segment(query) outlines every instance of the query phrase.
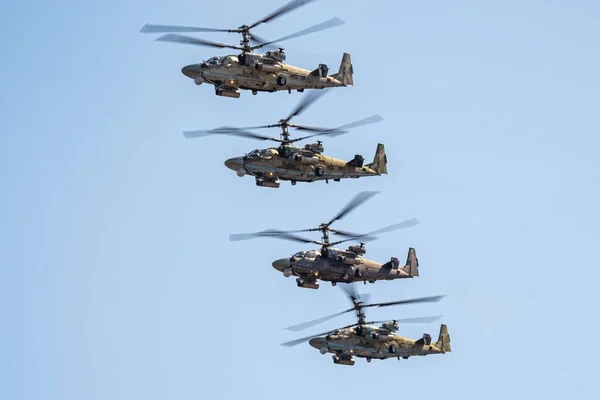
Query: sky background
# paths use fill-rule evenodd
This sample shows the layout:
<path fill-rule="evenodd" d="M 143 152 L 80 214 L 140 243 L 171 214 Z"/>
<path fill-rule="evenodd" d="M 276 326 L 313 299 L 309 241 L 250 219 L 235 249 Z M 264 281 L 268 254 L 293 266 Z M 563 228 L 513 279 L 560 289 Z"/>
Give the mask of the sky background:
<path fill-rule="evenodd" d="M 251 177 L 238 178 L 222 161 L 265 144 L 239 138 L 183 139 L 182 130 L 274 123 L 288 114 L 301 98 L 301 93 L 243 94 L 239 100 L 215 96 L 212 87 L 197 86 L 179 72 L 182 66 L 228 52 L 152 41 L 155 36 L 138 33 L 144 22 L 230 28 L 256 21 L 284 3 L 280 0 L 213 2 L 187 1 L 3 1 L 0 8 L 0 399 L 92 399 L 316 398 L 384 396 L 408 398 L 491 399 L 521 398 L 588 399 L 596 396 L 598 345 L 600 202 L 599 120 L 600 94 L 600 3 L 591 0 L 421 1 L 374 1 L 358 3 L 322 0 L 256 29 L 257 34 L 273 39 L 336 16 L 346 21 L 346 25 L 284 43 L 290 64 L 312 69 L 323 62 L 336 72 L 343 52 L 351 52 L 357 86 L 332 90 L 297 119 L 298 123 L 334 127 L 378 112 L 385 120 L 342 137 L 323 140 L 327 154 L 350 161 L 357 152 L 371 160 L 378 141 L 387 146 L 389 176 L 348 181 L 291 185 L 285 181 L 278 190 L 256 187 Z M 382 192 L 337 224 L 340 229 L 368 231 L 415 216 L 420 226 L 386 235 L 368 245 L 367 257 L 384 262 L 394 255 L 404 260 L 409 246 L 417 248 L 421 278 L 358 287 L 375 302 L 446 293 L 441 303 L 368 310 L 373 320 L 443 314 L 452 339 L 452 354 L 338 366 L 308 345 L 284 349 L 282 342 L 352 323 L 351 314 L 298 334 L 281 328 L 342 310 L 350 306 L 342 291 L 323 282 L 318 291 L 301 289 L 273 269 L 270 262 L 311 246 L 268 240 L 228 242 L 228 234 L 266 229 L 302 229 L 329 219 L 361 189 Z M 437 339 L 439 323 L 401 326 L 400 334 L 417 339 L 426 331 Z M 208 33 L 201 37 L 236 44 L 237 36 Z"/>

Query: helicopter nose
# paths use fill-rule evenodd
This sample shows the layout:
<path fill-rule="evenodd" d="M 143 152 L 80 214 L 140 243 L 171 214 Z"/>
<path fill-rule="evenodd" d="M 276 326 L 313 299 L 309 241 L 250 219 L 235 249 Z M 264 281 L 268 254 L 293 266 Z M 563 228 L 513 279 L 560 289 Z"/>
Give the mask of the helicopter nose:
<path fill-rule="evenodd" d="M 225 166 L 230 169 L 236 171 L 240 170 L 243 166 L 243 158 L 241 157 L 236 157 L 229 159 L 224 162 Z"/>
<path fill-rule="evenodd" d="M 317 337 L 309 340 L 309 344 L 313 347 L 319 349 L 326 345 L 326 339 L 323 337 Z"/>
<path fill-rule="evenodd" d="M 198 75 L 200 74 L 202 70 L 202 66 L 199 64 L 192 64 L 194 65 L 189 65 L 182 68 L 182 73 L 186 76 L 193 79 Z"/>
<path fill-rule="evenodd" d="M 285 269 L 290 267 L 290 262 L 288 258 L 283 258 L 277 260 L 272 263 L 272 266 L 279 271 L 283 271 Z"/>

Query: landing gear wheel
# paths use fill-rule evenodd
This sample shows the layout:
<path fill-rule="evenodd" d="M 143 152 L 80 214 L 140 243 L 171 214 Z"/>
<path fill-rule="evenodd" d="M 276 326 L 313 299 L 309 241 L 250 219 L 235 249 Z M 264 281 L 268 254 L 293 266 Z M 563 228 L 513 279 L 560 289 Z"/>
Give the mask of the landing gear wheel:
<path fill-rule="evenodd" d="M 252 90 L 252 95 L 257 95 L 258 91 L 256 90 Z"/>
<path fill-rule="evenodd" d="M 287 82 L 286 78 L 283 76 L 279 76 L 277 79 L 277 85 L 281 86 L 285 86 Z"/>
<path fill-rule="evenodd" d="M 410 358 L 408 357 L 410 356 L 404 356 L 401 358 L 406 359 Z"/>
<path fill-rule="evenodd" d="M 325 172 L 324 173 L 324 169 L 321 167 L 316 167 L 315 170 L 315 175 L 319 177 L 323 176 Z"/>
<path fill-rule="evenodd" d="M 291 181 L 291 185 L 296 185 L 297 183 L 297 181 L 293 180 Z"/>
<path fill-rule="evenodd" d="M 367 357 L 366 360 L 369 364 L 372 360 L 370 357 Z"/>
<path fill-rule="evenodd" d="M 333 286 L 336 286 L 337 284 L 337 282 L 331 282 L 332 287 Z"/>

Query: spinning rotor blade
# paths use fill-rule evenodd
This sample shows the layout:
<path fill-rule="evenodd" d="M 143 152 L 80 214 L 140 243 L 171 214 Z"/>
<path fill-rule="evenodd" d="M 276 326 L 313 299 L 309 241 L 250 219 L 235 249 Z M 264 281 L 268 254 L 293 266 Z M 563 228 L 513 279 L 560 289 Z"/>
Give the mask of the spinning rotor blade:
<path fill-rule="evenodd" d="M 339 212 L 330 222 L 326 224 L 328 226 L 337 220 L 339 220 L 346 216 L 349 213 L 373 196 L 379 192 L 373 191 L 364 191 L 359 193 Z"/>
<path fill-rule="evenodd" d="M 346 239 L 330 243 L 330 246 L 334 246 L 339 244 L 351 241 L 354 241 L 358 238 L 354 237 L 352 238 Z M 365 242 L 369 241 L 373 241 L 378 239 L 378 237 L 362 236 L 358 237 L 363 241 Z"/>
<path fill-rule="evenodd" d="M 324 133 L 329 132 L 334 130 L 330 128 L 313 127 L 301 125 L 291 124 L 289 126 L 299 130 L 314 132 L 319 132 Z"/>
<path fill-rule="evenodd" d="M 171 25 L 165 25 L 145 24 L 140 31 L 142 33 L 158 33 L 181 32 L 227 32 L 230 30 L 224 29 L 203 28 L 199 27 L 177 26 Z"/>
<path fill-rule="evenodd" d="M 296 139 L 294 139 L 295 141 L 302 140 L 317 136 L 324 135 L 329 135 L 335 137 L 345 134 L 349 133 L 351 129 L 362 126 L 382 121 L 384 119 L 378 115 L 374 115 L 336 128 L 327 128 L 313 127 L 298 125 L 293 125 L 293 127 L 299 130 L 311 131 L 312 132 L 318 132 L 315 134 Z"/>
<path fill-rule="evenodd" d="M 439 315 L 437 316 L 418 317 L 390 320 L 396 322 L 400 324 L 405 323 L 427 323 L 434 322 L 438 320 L 443 316 Z M 388 319 L 389 320 L 374 321 L 366 322 L 369 324 L 377 324 L 391 321 Z"/>
<path fill-rule="evenodd" d="M 434 296 L 419 298 L 388 302 L 380 303 L 366 304 L 362 305 L 363 308 L 374 307 L 384 307 L 396 305 L 407 304 L 423 303 L 438 302 L 446 295 L 437 295 L 439 296 Z"/>
<path fill-rule="evenodd" d="M 344 24 L 345 22 L 338 18 L 333 18 L 326 21 L 303 30 L 262 44 L 253 48 L 256 49 L 264 46 L 299 37 L 316 32 L 327 29 Z"/>
<path fill-rule="evenodd" d="M 310 321 L 284 328 L 284 329 L 292 331 L 299 331 L 317 325 L 334 318 L 342 315 L 346 313 L 354 310 L 355 309 L 350 309 L 330 315 L 323 317 Z"/>
<path fill-rule="evenodd" d="M 259 45 L 266 49 L 271 50 L 277 50 L 277 47 L 273 45 L 267 44 L 266 43 L 271 41 L 262 37 L 259 36 L 251 32 L 248 34 L 250 35 L 250 39 L 254 46 L 259 46 Z"/>
<path fill-rule="evenodd" d="M 352 239 L 356 239 L 371 240 L 377 237 L 374 235 L 376 235 L 396 230 L 403 229 L 415 226 L 419 224 L 419 221 L 415 218 L 411 218 L 413 219 L 406 220 L 399 223 L 388 226 L 365 234 L 359 234 L 350 232 L 331 229 L 330 231 L 338 235 L 348 237 Z"/>
<path fill-rule="evenodd" d="M 333 233 L 341 236 L 348 237 L 352 239 L 358 239 L 366 235 L 362 234 L 360 234 L 351 232 L 334 229 L 330 229 L 330 232 L 334 232 Z"/>
<path fill-rule="evenodd" d="M 350 283 L 345 285 L 341 285 L 340 287 L 352 301 L 355 305 L 358 300 L 359 302 L 362 298 L 363 303 L 367 301 L 367 300 L 370 296 L 370 294 L 361 294 L 357 292 L 357 288 L 355 284 Z M 344 312 L 346 312 L 354 310 L 354 308 L 351 309 Z"/>
<path fill-rule="evenodd" d="M 240 50 L 244 48 L 223 43 L 205 40 L 179 34 L 169 33 L 170 34 L 163 35 L 156 39 L 156 41 L 162 41 L 179 43 L 196 45 L 212 47 L 221 48 L 228 48 Z"/>
<path fill-rule="evenodd" d="M 368 236 L 375 235 L 401 229 L 403 229 L 419 225 L 419 221 L 415 218 L 412 218 L 396 224 L 394 224 L 386 227 L 367 233 Z"/>
<path fill-rule="evenodd" d="M 295 116 L 299 115 L 307 108 L 313 103 L 328 92 L 325 90 L 320 90 L 318 91 L 311 91 L 307 94 L 303 96 L 301 100 L 292 113 L 286 118 L 282 121 L 288 122 Z"/>
<path fill-rule="evenodd" d="M 274 11 L 262 19 L 249 26 L 248 29 L 255 27 L 260 24 L 269 22 L 290 12 L 300 7 L 315 0 L 294 0 Z"/>
<path fill-rule="evenodd" d="M 194 138 L 220 134 L 236 136 L 248 138 L 252 138 L 262 140 L 270 140 L 279 141 L 277 139 L 241 129 L 233 128 L 223 127 L 210 130 L 184 131 L 183 133 L 186 138 Z"/>
<path fill-rule="evenodd" d="M 254 233 L 238 234 L 230 234 L 229 238 L 231 242 L 232 241 L 238 241 L 252 239 L 254 238 L 267 237 L 282 239 L 292 241 L 304 243 L 322 244 L 319 242 L 304 238 L 297 235 L 291 234 L 286 232 L 274 230 L 267 230 L 259 232 Z"/>
<path fill-rule="evenodd" d="M 376 114 L 369 117 L 350 123 L 335 128 L 336 131 L 343 131 L 370 124 L 376 123 L 382 121 L 383 119 L 380 115 Z"/>
<path fill-rule="evenodd" d="M 350 132 L 348 131 L 329 130 L 324 132 L 314 134 L 302 137 L 296 138 L 290 141 L 290 142 L 294 142 L 303 140 L 318 136 L 328 135 L 337 136 L 348 133 Z"/>

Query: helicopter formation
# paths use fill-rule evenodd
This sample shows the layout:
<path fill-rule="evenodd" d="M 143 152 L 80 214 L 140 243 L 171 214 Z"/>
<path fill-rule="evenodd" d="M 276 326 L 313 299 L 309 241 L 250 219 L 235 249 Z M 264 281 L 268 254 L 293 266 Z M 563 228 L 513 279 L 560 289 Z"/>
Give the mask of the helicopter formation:
<path fill-rule="evenodd" d="M 275 46 L 281 42 L 341 25 L 344 21 L 335 18 L 274 40 L 267 40 L 255 34 L 252 29 L 283 16 L 316 0 L 293 0 L 258 21 L 232 29 L 221 29 L 184 26 L 145 24 L 141 33 L 161 33 L 159 41 L 238 50 L 239 54 L 212 57 L 203 62 L 184 66 L 181 71 L 197 85 L 213 84 L 217 96 L 240 98 L 240 90 L 250 90 L 255 96 L 258 92 L 299 91 L 309 90 L 288 116 L 273 124 L 248 127 L 224 126 L 207 130 L 184 131 L 184 137 L 188 139 L 219 135 L 275 142 L 277 146 L 253 150 L 244 155 L 227 159 L 224 164 L 240 177 L 253 176 L 258 187 L 280 188 L 280 181 L 301 182 L 330 181 L 387 175 L 387 157 L 383 143 L 377 144 L 373 162 L 365 164 L 365 158 L 359 154 L 347 161 L 324 155 L 324 146 L 321 140 L 298 147 L 297 142 L 317 137 L 336 137 L 350 133 L 352 129 L 380 122 L 382 118 L 376 114 L 332 129 L 292 123 L 292 119 L 299 116 L 332 88 L 352 86 L 354 73 L 349 53 L 344 53 L 338 72 L 330 75 L 328 65 L 320 64 L 313 71 L 286 64 L 285 49 Z M 445 296 L 433 296 L 369 304 L 366 295 L 357 294 L 355 282 L 371 283 L 419 277 L 419 264 L 415 248 L 409 247 L 405 264 L 401 266 L 398 258 L 393 256 L 386 262 L 378 262 L 365 258 L 367 242 L 375 240 L 382 234 L 419 225 L 419 220 L 413 218 L 365 233 L 356 233 L 331 227 L 379 192 L 364 191 L 359 193 L 330 220 L 315 227 L 297 230 L 268 229 L 252 233 L 230 234 L 230 241 L 266 238 L 318 245 L 319 249 L 301 250 L 291 256 L 273 260 L 272 267 L 287 278 L 295 275 L 298 288 L 318 289 L 320 280 L 343 289 L 352 303 L 352 308 L 322 318 L 286 328 L 292 331 L 305 329 L 353 311 L 358 322 L 333 330 L 282 343 L 286 347 L 307 343 L 322 354 L 331 354 L 335 365 L 355 365 L 355 357 L 367 360 L 395 358 L 399 359 L 451 352 L 450 339 L 446 325 L 442 323 L 436 343 L 427 332 L 419 339 L 412 339 L 398 335 L 400 325 L 407 323 L 429 323 L 439 320 L 442 316 L 406 318 L 381 321 L 366 321 L 365 308 L 439 302 Z M 218 32 L 235 33 L 242 36 L 238 46 L 180 34 L 180 33 Z M 254 131 L 272 128 L 280 129 L 279 137 L 272 137 Z M 299 233 L 320 232 L 320 240 L 308 239 Z M 305 132 L 305 136 L 292 137 L 290 130 Z M 336 246 L 353 241 L 345 249 Z"/>

